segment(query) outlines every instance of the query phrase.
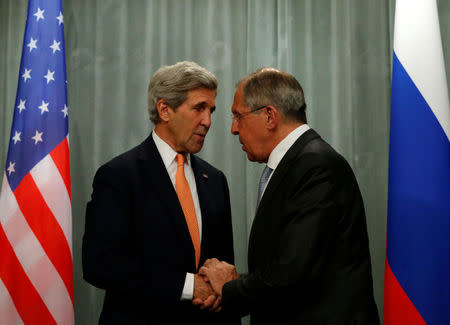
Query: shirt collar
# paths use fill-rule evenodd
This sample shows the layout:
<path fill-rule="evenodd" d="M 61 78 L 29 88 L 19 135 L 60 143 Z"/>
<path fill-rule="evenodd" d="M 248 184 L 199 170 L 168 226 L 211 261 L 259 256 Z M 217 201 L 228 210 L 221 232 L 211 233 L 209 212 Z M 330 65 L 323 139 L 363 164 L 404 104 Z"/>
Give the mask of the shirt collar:
<path fill-rule="evenodd" d="M 284 138 L 273 150 L 270 155 L 268 161 L 266 165 L 275 170 L 282 159 L 287 152 L 290 148 L 301 135 L 305 132 L 310 129 L 309 124 L 303 124 L 295 129 Z"/>
<path fill-rule="evenodd" d="M 155 130 L 153 130 L 152 135 L 152 137 L 163 161 L 164 165 L 167 169 L 171 163 L 175 160 L 177 153 L 169 144 L 162 139 L 156 134 Z M 188 153 L 184 156 L 186 156 L 186 162 L 189 166 L 190 164 L 190 154 Z"/>

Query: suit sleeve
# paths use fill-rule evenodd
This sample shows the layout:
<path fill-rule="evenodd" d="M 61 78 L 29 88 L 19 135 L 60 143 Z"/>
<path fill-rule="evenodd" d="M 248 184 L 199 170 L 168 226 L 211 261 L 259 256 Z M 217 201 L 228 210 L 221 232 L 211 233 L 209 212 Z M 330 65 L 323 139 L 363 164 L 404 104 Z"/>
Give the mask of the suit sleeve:
<path fill-rule="evenodd" d="M 222 184 L 222 193 L 224 200 L 224 204 L 222 217 L 221 224 L 221 231 L 216 234 L 221 237 L 220 240 L 220 245 L 218 245 L 217 255 L 212 257 L 215 257 L 222 261 L 226 261 L 226 262 L 234 265 L 233 233 L 232 224 L 232 220 L 229 189 L 226 178 L 221 172 L 220 177 Z M 241 325 L 240 315 L 218 312 L 220 313 L 213 313 L 215 318 L 214 321 L 215 324 Z"/>
<path fill-rule="evenodd" d="M 179 301 L 185 278 L 185 273 L 161 269 L 157 266 L 151 269 L 145 269 L 136 254 L 136 247 L 133 236 L 132 227 L 132 215 L 131 193 L 127 189 L 126 174 L 105 165 L 98 170 L 94 179 L 92 199 L 87 205 L 85 231 L 83 239 L 82 256 L 83 276 L 86 281 L 99 288 L 123 293 L 125 300 L 128 295 L 140 297 L 146 301 L 166 304 L 171 302 L 175 303 Z"/>
<path fill-rule="evenodd" d="M 264 218 L 280 218 L 284 224 L 279 241 L 273 243 L 276 247 L 267 265 L 255 272 L 247 274 L 236 280 L 226 283 L 223 288 L 223 302 L 224 310 L 242 315 L 250 313 L 255 307 L 272 302 L 283 301 L 284 298 L 298 294 L 305 294 L 302 290 L 319 276 L 326 266 L 327 259 L 333 240 L 333 233 L 338 217 L 338 208 L 335 202 L 336 192 L 332 172 L 314 156 L 309 159 L 302 160 L 302 171 L 295 174 L 288 182 L 293 182 L 293 186 L 284 185 L 289 192 L 285 192 L 286 200 L 282 203 L 283 207 L 271 210 L 273 215 L 264 214 Z"/>

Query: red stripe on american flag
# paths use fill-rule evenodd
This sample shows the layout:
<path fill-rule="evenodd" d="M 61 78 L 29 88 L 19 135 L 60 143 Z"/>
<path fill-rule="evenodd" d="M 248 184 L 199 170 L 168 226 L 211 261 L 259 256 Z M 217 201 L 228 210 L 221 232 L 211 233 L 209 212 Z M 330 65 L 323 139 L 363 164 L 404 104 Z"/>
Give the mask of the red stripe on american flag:
<path fill-rule="evenodd" d="M 71 198 L 71 186 L 70 175 L 69 152 L 69 145 L 66 137 L 50 154 L 57 168 L 58 169 L 65 184 L 70 198 Z"/>
<path fill-rule="evenodd" d="M 398 282 L 389 265 L 387 258 L 385 261 L 385 282 L 384 305 L 384 325 L 427 325 L 423 319 L 407 295 Z"/>
<path fill-rule="evenodd" d="M 0 277 L 7 288 L 17 310 L 22 320 L 26 324 L 57 324 L 40 296 L 28 278 L 13 249 L 5 234 L 2 226 L 0 224 L 0 249 L 2 256 L 2 263 L 0 263 Z"/>
<path fill-rule="evenodd" d="M 33 232 L 47 255 L 61 277 L 69 293 L 72 303 L 74 302 L 73 295 L 72 258 L 68 243 L 63 232 L 46 203 L 30 174 L 27 174 L 21 182 L 14 192 L 19 207 Z"/>

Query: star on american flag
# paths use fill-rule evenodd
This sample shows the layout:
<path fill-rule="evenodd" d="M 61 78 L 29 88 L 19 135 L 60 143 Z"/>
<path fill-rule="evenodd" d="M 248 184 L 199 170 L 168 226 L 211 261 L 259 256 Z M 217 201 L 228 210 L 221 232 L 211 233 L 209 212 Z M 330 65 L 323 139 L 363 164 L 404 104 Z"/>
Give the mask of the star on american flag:
<path fill-rule="evenodd" d="M 63 22 L 63 16 L 61 12 L 59 12 L 59 14 L 56 18 L 58 21 L 60 26 Z"/>
<path fill-rule="evenodd" d="M 68 108 L 65 104 L 64 107 L 65 108 L 60 111 L 63 112 L 65 118 L 66 117 L 68 116 Z"/>
<path fill-rule="evenodd" d="M 55 72 L 56 71 L 52 71 L 48 70 L 46 75 L 44 77 L 47 81 L 47 85 L 50 81 L 54 81 L 55 80 L 53 76 Z"/>
<path fill-rule="evenodd" d="M 24 74 L 21 76 L 24 78 L 24 82 L 25 82 L 29 79 L 31 79 L 31 69 L 27 69 L 25 68 Z"/>
<path fill-rule="evenodd" d="M 34 15 L 36 17 L 36 21 L 39 21 L 40 19 L 44 19 L 44 18 L 43 14 L 45 10 L 41 10 L 39 7 Z"/>
<path fill-rule="evenodd" d="M 31 138 L 35 141 L 35 146 L 38 143 L 43 141 L 42 138 L 43 132 L 38 132 L 38 130 L 36 130 L 36 133 L 34 137 Z"/>
<path fill-rule="evenodd" d="M 15 163 L 9 162 L 9 168 L 8 166 L 7 170 L 9 174 L 10 176 L 11 174 L 11 173 L 15 172 L 15 168 L 13 167 L 15 167 Z"/>
<path fill-rule="evenodd" d="M 19 105 L 17 105 L 18 110 L 19 108 L 19 113 L 21 113 L 23 109 L 24 111 L 26 108 L 25 106 L 26 100 L 24 100 L 20 99 L 20 101 Z"/>
<path fill-rule="evenodd" d="M 49 102 L 46 103 L 43 99 L 42 102 L 40 106 L 38 107 L 41 111 L 41 115 L 45 112 L 49 112 L 48 108 Z"/>
<path fill-rule="evenodd" d="M 21 141 L 20 134 L 21 136 L 21 132 L 19 132 L 15 131 L 15 134 L 13 138 L 12 136 L 12 139 L 14 142 L 15 145 L 16 143 Z"/>
<path fill-rule="evenodd" d="M 36 42 L 37 44 L 37 38 L 36 40 L 31 37 L 30 41 L 27 45 L 27 47 L 29 47 L 30 51 L 29 49 L 30 53 L 33 49 L 37 49 Z"/>
<path fill-rule="evenodd" d="M 49 47 L 53 50 L 53 54 L 55 54 L 56 51 L 60 51 L 60 42 L 58 42 L 55 40 L 54 40 L 52 45 Z"/>

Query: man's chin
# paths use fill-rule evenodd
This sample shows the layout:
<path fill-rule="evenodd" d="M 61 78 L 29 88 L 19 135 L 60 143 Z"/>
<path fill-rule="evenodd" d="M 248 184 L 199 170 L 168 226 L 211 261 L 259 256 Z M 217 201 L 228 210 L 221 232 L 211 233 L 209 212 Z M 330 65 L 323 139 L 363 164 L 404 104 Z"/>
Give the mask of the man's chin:
<path fill-rule="evenodd" d="M 204 141 L 202 141 L 191 145 L 189 148 L 189 153 L 195 154 L 196 153 L 200 152 L 203 146 Z"/>
<path fill-rule="evenodd" d="M 255 155 L 254 157 L 251 153 L 247 152 L 246 152 L 248 160 L 253 162 L 257 161 Z"/>
<path fill-rule="evenodd" d="M 252 162 L 265 163 L 267 163 L 267 159 L 262 159 L 261 157 L 257 157 L 254 155 L 246 151 L 245 151 L 247 155 L 248 160 Z"/>

